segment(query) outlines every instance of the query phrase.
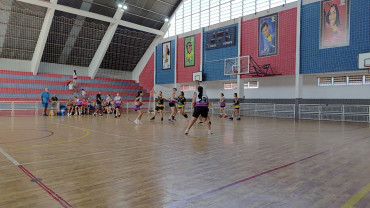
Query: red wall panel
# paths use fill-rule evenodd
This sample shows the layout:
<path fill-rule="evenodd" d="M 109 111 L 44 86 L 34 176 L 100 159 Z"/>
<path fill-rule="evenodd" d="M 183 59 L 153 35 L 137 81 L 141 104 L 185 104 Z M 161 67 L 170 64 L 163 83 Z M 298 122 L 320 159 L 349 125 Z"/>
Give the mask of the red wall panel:
<path fill-rule="evenodd" d="M 250 55 L 259 65 L 267 64 L 271 64 L 274 72 L 275 73 L 283 75 L 295 75 L 296 37 L 296 32 L 297 10 L 296 8 L 285 11 L 279 12 L 279 26 L 278 30 L 279 34 L 278 44 L 278 54 L 273 56 L 265 57 L 258 57 L 258 18 L 253 19 L 245 21 L 242 21 L 241 52 L 242 56 Z M 251 76 L 244 75 L 242 78 L 247 78 Z"/>
<path fill-rule="evenodd" d="M 153 53 L 150 58 L 140 75 L 139 78 L 139 82 L 140 86 L 142 86 L 144 90 L 148 90 L 146 91 L 148 92 L 153 89 L 154 85 L 154 53 Z"/>
<path fill-rule="evenodd" d="M 201 34 L 199 33 L 197 34 L 196 35 L 196 41 L 195 45 L 196 45 L 195 55 L 196 59 L 195 62 L 195 66 L 191 67 L 184 67 L 184 55 L 185 51 L 184 46 L 184 38 L 179 38 L 177 41 L 177 59 L 176 57 L 177 63 L 177 73 L 176 75 L 177 83 L 181 83 L 192 82 L 193 80 L 192 76 L 193 72 L 198 72 L 200 71 L 201 47 Z"/>

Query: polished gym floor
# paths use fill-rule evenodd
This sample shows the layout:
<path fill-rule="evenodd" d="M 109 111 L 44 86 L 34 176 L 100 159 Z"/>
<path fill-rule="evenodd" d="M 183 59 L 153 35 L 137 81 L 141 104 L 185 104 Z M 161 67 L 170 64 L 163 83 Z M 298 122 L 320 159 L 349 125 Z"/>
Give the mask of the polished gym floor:
<path fill-rule="evenodd" d="M 135 113 L 128 113 L 116 119 L 111 115 L 105 115 L 101 118 L 89 116 L 56 117 L 0 117 L 0 206 L 5 208 L 24 207 L 48 208 L 59 207 L 107 208 L 154 207 L 271 208 L 311 208 L 370 207 L 370 126 L 366 123 L 355 123 L 251 117 L 243 117 L 240 122 L 212 116 L 213 135 L 208 135 L 206 125 L 194 125 L 188 136 L 184 135 L 186 120 L 182 118 L 175 122 L 161 121 L 158 115 L 155 121 L 149 121 L 149 114 L 144 114 L 141 125 L 134 125 Z"/>

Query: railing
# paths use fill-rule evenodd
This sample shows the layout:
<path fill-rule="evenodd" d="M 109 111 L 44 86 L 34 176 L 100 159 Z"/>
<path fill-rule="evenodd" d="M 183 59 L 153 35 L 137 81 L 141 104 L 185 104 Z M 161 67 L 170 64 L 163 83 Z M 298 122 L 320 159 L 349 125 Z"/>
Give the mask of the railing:
<path fill-rule="evenodd" d="M 369 117 L 370 119 L 370 105 L 335 105 L 313 104 L 299 104 L 299 119 L 324 120 L 341 121 L 364 122 L 370 122 Z"/>
<path fill-rule="evenodd" d="M 363 122 L 370 122 L 370 105 L 335 105 L 313 104 L 300 104 L 298 113 L 299 119 L 322 120 L 342 121 Z M 295 104 L 283 104 L 261 103 L 242 103 L 240 109 L 240 115 L 246 116 L 274 117 L 279 118 L 295 118 L 296 112 Z M 0 101 L 0 116 L 22 116 L 27 115 L 34 116 L 40 115 L 42 112 L 41 106 L 39 101 Z M 150 113 L 154 111 L 154 102 L 145 102 L 141 108 L 143 112 Z M 123 108 L 122 113 L 134 112 L 133 108 L 134 104 L 133 102 L 125 102 L 122 107 Z M 210 108 L 210 116 L 219 114 L 219 103 L 210 103 L 214 108 Z M 65 102 L 51 102 L 47 111 L 59 109 L 61 104 L 65 105 Z M 185 108 L 185 112 L 190 116 L 193 109 L 189 101 Z M 227 114 L 231 116 L 233 109 L 230 103 L 228 103 L 225 108 Z M 171 111 L 166 102 L 165 105 L 164 112 L 169 112 Z M 183 117 L 178 113 L 179 118 Z"/>

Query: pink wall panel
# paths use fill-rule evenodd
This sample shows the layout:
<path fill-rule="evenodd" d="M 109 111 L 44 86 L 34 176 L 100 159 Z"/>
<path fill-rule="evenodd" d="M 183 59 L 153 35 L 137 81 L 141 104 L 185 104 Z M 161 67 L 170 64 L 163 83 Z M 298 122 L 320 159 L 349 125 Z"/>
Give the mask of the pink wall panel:
<path fill-rule="evenodd" d="M 140 75 L 139 78 L 139 82 L 140 86 L 142 86 L 144 90 L 148 90 L 146 91 L 148 92 L 153 89 L 154 85 L 154 53 L 153 53 L 150 58 Z"/>
<path fill-rule="evenodd" d="M 179 38 L 177 41 L 177 73 L 176 75 L 177 83 L 181 83 L 192 82 L 192 76 L 193 72 L 199 72 L 200 70 L 201 46 L 201 34 L 199 33 L 197 34 L 196 35 L 196 48 L 195 55 L 196 59 L 195 62 L 195 66 L 191 67 L 184 67 L 184 55 L 185 51 L 184 46 L 184 38 Z"/>
<path fill-rule="evenodd" d="M 241 53 L 242 56 L 248 55 L 252 56 L 255 61 L 260 65 L 267 64 L 271 64 L 274 72 L 283 75 L 295 75 L 295 66 L 296 44 L 296 34 L 297 8 L 294 9 L 287 10 L 285 11 L 279 12 L 279 36 L 278 55 L 266 57 L 258 57 L 258 18 L 253 19 L 242 22 Z M 251 76 L 241 76 L 244 78 L 247 78 Z"/>

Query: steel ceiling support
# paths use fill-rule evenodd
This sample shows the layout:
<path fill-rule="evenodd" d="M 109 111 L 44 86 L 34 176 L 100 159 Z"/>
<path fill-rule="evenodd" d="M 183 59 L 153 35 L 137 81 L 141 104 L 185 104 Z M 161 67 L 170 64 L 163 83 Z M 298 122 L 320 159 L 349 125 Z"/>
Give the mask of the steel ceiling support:
<path fill-rule="evenodd" d="M 60 64 L 66 64 L 69 57 L 75 44 L 80 33 L 83 25 L 79 23 L 81 23 L 87 18 L 82 16 L 77 16 L 77 17 L 74 22 L 73 26 L 71 30 L 67 40 L 65 44 L 58 62 Z M 95 0 L 88 0 L 87 2 L 83 1 L 81 6 L 80 9 L 85 11 L 89 11 L 92 5 L 92 2 Z"/>
<path fill-rule="evenodd" d="M 98 48 L 94 55 L 94 56 L 90 64 L 88 69 L 88 73 L 92 80 L 93 79 L 94 79 L 98 71 L 104 57 L 112 40 L 118 26 L 118 23 L 110 23 L 110 24 Z M 121 19 L 123 15 L 124 11 L 121 9 L 117 9 L 117 10 L 113 18 L 116 19 Z"/>
<path fill-rule="evenodd" d="M 46 43 L 48 36 L 55 11 L 55 5 L 57 5 L 57 0 L 50 0 L 50 4 L 54 6 L 47 9 L 44 19 L 43 23 L 37 43 L 34 51 L 31 63 L 31 72 L 35 75 L 37 74 Z"/>
<path fill-rule="evenodd" d="M 163 31 L 147 27 L 133 23 L 119 19 L 117 19 L 98 14 L 66 6 L 62 5 L 55 4 L 44 1 L 36 0 L 19 0 L 17 1 L 40 6 L 42 7 L 53 8 L 56 10 L 65 12 L 94 19 L 102 21 L 120 25 L 126 27 L 158 35 L 163 35 L 164 33 Z"/>
<path fill-rule="evenodd" d="M 161 29 L 162 35 L 157 35 L 138 63 L 132 73 L 132 79 L 138 82 L 139 81 L 139 77 L 144 68 L 149 60 L 154 51 L 156 46 L 161 42 L 164 36 L 168 29 L 169 29 L 171 20 L 175 17 L 177 11 L 181 6 L 185 0 L 182 0 L 172 15 L 168 22 L 163 25 Z"/>

